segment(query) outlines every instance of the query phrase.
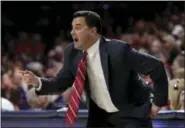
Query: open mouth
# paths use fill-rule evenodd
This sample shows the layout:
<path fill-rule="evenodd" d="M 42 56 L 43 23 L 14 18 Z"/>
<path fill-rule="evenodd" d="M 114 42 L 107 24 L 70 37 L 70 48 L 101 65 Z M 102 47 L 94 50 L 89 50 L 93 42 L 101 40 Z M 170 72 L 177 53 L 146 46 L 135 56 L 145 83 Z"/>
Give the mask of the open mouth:
<path fill-rule="evenodd" d="M 78 40 L 78 38 L 73 38 L 73 39 L 76 43 Z"/>

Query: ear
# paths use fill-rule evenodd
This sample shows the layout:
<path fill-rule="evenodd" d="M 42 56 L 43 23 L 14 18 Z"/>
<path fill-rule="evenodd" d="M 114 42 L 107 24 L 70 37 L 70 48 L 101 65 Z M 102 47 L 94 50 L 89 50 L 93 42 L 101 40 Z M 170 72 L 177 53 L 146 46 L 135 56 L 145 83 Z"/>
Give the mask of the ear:
<path fill-rule="evenodd" d="M 95 35 L 93 34 L 97 33 L 97 31 L 96 27 L 92 27 L 92 34 Z"/>

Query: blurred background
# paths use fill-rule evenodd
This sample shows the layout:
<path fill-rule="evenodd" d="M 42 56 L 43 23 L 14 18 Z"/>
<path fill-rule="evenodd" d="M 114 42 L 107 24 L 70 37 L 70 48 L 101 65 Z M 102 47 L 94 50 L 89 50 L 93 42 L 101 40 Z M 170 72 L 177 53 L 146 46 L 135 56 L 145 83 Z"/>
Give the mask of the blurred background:
<path fill-rule="evenodd" d="M 184 2 L 124 2 L 56 2 L 1 2 L 2 7 L 1 20 L 2 37 L 1 44 L 1 100 L 2 102 L 1 109 L 5 111 L 11 110 L 15 111 L 26 110 L 56 110 L 67 106 L 66 104 L 70 95 L 71 89 L 69 89 L 59 95 L 55 95 L 39 96 L 35 95 L 34 91 L 32 86 L 27 86 L 21 81 L 21 77 L 16 71 L 29 69 L 39 76 L 44 77 L 54 77 L 58 71 L 63 67 L 63 51 L 66 45 L 72 41 L 70 33 L 72 17 L 73 13 L 78 10 L 90 10 L 95 11 L 101 15 L 103 26 L 103 35 L 108 38 L 118 39 L 128 43 L 141 52 L 150 54 L 162 60 L 165 66 L 166 72 L 168 76 L 169 84 L 169 105 L 163 108 L 169 110 L 177 110 L 184 109 L 184 47 L 185 43 L 184 36 L 185 19 L 184 6 Z M 141 73 L 141 77 L 148 86 L 152 86 L 152 81 L 149 76 L 143 76 Z M 83 101 L 80 107 L 82 109 L 88 108 L 85 104 L 86 98 L 84 94 Z"/>

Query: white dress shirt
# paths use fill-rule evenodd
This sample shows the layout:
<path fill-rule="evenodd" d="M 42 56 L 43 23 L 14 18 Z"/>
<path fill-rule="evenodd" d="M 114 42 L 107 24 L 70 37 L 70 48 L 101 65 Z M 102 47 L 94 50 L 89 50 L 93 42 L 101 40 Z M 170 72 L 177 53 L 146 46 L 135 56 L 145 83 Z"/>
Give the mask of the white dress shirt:
<path fill-rule="evenodd" d="M 91 97 L 92 99 L 97 105 L 98 106 L 106 111 L 111 113 L 112 112 L 117 112 L 118 110 L 113 103 L 110 96 L 106 83 L 105 78 L 104 76 L 102 67 L 100 57 L 99 47 L 100 43 L 100 39 L 87 50 L 88 55 L 87 56 L 87 72 L 89 80 L 90 87 L 91 93 Z M 39 79 L 39 86 L 36 90 L 40 91 L 42 84 L 40 78 Z"/>
<path fill-rule="evenodd" d="M 100 43 L 100 38 L 96 43 L 87 50 L 88 55 L 87 56 L 87 70 L 90 86 L 91 93 L 91 97 L 96 104 L 101 108 L 108 112 L 114 112 L 118 111 L 118 110 L 113 103 L 110 96 L 106 83 L 105 78 L 104 76 L 102 67 L 100 57 L 99 47 Z"/>

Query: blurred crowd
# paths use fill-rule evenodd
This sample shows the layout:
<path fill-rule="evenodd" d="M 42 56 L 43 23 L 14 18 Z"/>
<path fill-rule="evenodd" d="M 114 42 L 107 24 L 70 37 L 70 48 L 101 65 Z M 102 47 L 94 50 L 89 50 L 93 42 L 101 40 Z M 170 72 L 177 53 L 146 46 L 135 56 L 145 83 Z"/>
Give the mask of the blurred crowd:
<path fill-rule="evenodd" d="M 6 99 L 10 101 L 13 105 L 13 109 L 18 111 L 21 110 L 40 110 L 59 109 L 67 106 L 67 102 L 69 98 L 70 94 L 72 88 L 70 88 L 63 93 L 56 95 L 51 95 L 37 96 L 34 91 L 33 87 L 30 85 L 25 85 L 18 71 L 21 70 L 29 70 L 35 73 L 37 76 L 50 78 L 55 76 L 60 69 L 62 68 L 63 64 L 63 52 L 65 47 L 70 41 L 65 38 L 64 34 L 71 30 L 66 30 L 60 29 L 60 35 L 54 39 L 54 46 L 48 50 L 46 49 L 46 45 L 43 40 L 42 34 L 37 32 L 33 33 L 22 31 L 18 32 L 16 37 L 6 34 L 4 38 L 7 45 L 6 48 L 2 44 L 1 72 L 1 96 Z M 134 21 L 134 19 L 127 19 L 129 24 L 127 29 L 125 31 L 118 23 L 117 27 L 113 28 L 112 23 L 114 20 L 107 10 L 105 12 L 102 19 L 103 23 L 103 27 L 107 30 L 102 34 L 106 37 L 112 39 L 118 39 L 128 43 L 132 45 L 136 49 L 140 52 L 150 54 L 160 59 L 164 63 L 169 82 L 169 106 L 163 109 L 177 110 L 184 109 L 184 63 L 185 55 L 184 50 L 185 42 L 184 38 L 185 18 L 185 12 L 172 13 L 167 8 L 166 10 L 155 16 L 154 20 L 150 21 L 145 20 L 140 16 L 140 20 Z M 145 76 L 140 74 L 144 82 L 149 85 L 152 85 L 152 81 L 149 76 Z M 84 94 L 82 104 L 80 108 L 85 109 L 88 107 L 85 105 L 86 99 Z"/>

